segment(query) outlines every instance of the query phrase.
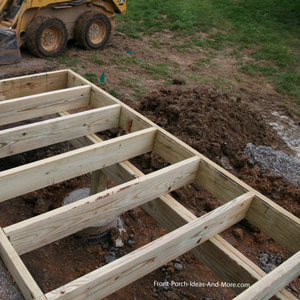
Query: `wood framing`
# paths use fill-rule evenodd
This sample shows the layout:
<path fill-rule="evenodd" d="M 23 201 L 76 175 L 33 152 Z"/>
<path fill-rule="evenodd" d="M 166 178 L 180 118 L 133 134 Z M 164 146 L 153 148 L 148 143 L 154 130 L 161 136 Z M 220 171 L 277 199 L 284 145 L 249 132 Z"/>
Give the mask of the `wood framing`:
<path fill-rule="evenodd" d="M 62 111 L 81 108 L 89 105 L 90 97 L 90 86 L 86 85 L 87 86 L 82 86 L 70 88 L 43 93 L 36 95 L 27 96 L 15 99 L 3 101 L 0 102 L 0 125 L 17 122 L 38 117 L 44 116 Z"/>
<path fill-rule="evenodd" d="M 69 140 L 76 149 L 28 164 L 0 172 L 0 202 L 88 173 L 92 171 L 91 195 L 87 198 L 4 228 L 0 230 L 0 256 L 17 283 L 26 300 L 99 300 L 145 275 L 176 257 L 190 250 L 224 281 L 236 283 L 243 281 L 253 285 L 248 288 L 233 288 L 239 294 L 235 299 L 268 299 L 274 295 L 277 300 L 297 299 L 283 287 L 300 274 L 300 220 L 202 155 L 117 99 L 70 70 L 63 70 L 48 73 L 32 75 L 0 81 L 0 126 L 5 129 L 0 130 L 0 158 Z M 44 294 L 40 289 L 20 259 L 20 255 L 48 244 L 106 219 L 138 206 L 141 207 L 170 232 L 164 236 L 125 256 L 53 291 Z M 272 272 L 267 275 L 257 266 L 228 243 L 218 234 L 245 218 L 295 254 Z M 224 205 L 199 218 L 174 199 L 169 193 L 190 183 L 196 183 L 224 202 Z M 171 164 L 155 172 L 145 175 L 127 160 L 148 152 L 154 152 Z M 95 132 L 118 127 L 125 130 L 126 134 L 103 142 Z M 116 186 L 106 190 L 106 176 L 115 182 Z M 27 125 L 13 124 L 20 121 L 27 121 Z M 84 110 L 79 112 L 65 112 L 76 109 Z M 42 121 L 31 120 L 42 116 Z"/>

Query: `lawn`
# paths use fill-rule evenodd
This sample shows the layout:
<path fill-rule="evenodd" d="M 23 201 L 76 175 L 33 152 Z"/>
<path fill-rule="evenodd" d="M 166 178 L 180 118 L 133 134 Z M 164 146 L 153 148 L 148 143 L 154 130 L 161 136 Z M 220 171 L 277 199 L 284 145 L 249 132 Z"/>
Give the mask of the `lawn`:
<path fill-rule="evenodd" d="M 222 51 L 232 48 L 231 55 L 238 58 L 239 70 L 252 76 L 266 78 L 278 92 L 286 94 L 294 98 L 300 108 L 300 16 L 300 1 L 280 0 L 169 0 L 162 1 L 154 0 L 128 0 L 128 14 L 119 17 L 117 29 L 130 37 L 138 39 L 144 35 L 148 35 L 165 30 L 173 31 L 175 37 L 189 37 L 190 41 L 184 45 L 179 46 L 183 48 L 196 46 L 217 51 Z M 198 33 L 206 33 L 204 37 Z M 158 46 L 153 43 L 153 47 Z"/>

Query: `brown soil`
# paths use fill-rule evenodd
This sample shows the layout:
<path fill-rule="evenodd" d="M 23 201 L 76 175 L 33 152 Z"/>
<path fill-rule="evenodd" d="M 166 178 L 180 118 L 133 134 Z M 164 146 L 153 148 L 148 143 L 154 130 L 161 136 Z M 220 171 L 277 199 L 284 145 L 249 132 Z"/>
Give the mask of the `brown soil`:
<path fill-rule="evenodd" d="M 0 79 L 8 78 L 27 75 L 35 73 L 39 73 L 51 71 L 55 70 L 58 67 L 56 63 L 42 59 L 34 57 L 31 56 L 27 51 L 23 50 L 22 53 L 22 60 L 18 63 L 10 65 L 6 65 L 0 66 Z"/>

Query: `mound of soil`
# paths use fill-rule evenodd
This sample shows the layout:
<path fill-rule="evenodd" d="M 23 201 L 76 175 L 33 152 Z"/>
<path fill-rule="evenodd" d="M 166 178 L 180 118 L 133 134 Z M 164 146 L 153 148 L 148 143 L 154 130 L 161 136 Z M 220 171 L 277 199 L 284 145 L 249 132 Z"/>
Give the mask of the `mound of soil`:
<path fill-rule="evenodd" d="M 233 98 L 226 94 L 218 92 L 217 90 L 201 87 L 192 89 L 186 87 L 180 88 L 176 87 L 174 88 L 170 87 L 151 92 L 144 98 L 139 106 L 139 110 L 146 115 L 156 123 L 174 134 L 197 150 L 213 160 L 220 163 L 221 157 L 225 155 L 229 158 L 234 158 L 239 151 L 243 149 L 250 140 L 254 144 L 270 145 L 276 148 L 281 142 L 275 133 L 267 126 L 259 115 L 250 111 L 248 105 L 242 102 L 240 98 Z"/>
<path fill-rule="evenodd" d="M 297 216 L 300 216 L 300 191 L 299 187 L 283 179 L 279 176 L 274 176 L 270 174 L 264 174 L 258 166 L 243 151 L 247 143 L 270 146 L 274 149 L 287 150 L 286 145 L 272 128 L 266 124 L 261 116 L 251 110 L 249 105 L 242 99 L 228 95 L 213 88 L 203 87 L 192 88 L 185 86 L 170 86 L 151 91 L 136 108 L 144 115 L 200 152 L 215 162 L 219 164 Z M 221 203 L 201 189 L 194 187 L 174 192 L 188 207 L 200 215 L 213 209 Z"/>

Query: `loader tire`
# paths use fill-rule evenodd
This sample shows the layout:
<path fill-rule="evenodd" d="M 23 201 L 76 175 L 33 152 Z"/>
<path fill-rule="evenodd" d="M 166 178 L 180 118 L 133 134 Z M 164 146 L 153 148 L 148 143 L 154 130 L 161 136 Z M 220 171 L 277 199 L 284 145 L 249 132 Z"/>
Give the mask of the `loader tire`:
<path fill-rule="evenodd" d="M 48 16 L 39 16 L 32 21 L 27 27 L 25 35 L 26 44 L 29 51 L 34 55 L 38 57 L 55 57 L 61 55 L 65 50 L 67 45 L 68 37 L 67 31 L 65 26 L 63 22 L 59 19 L 54 17 Z"/>
<path fill-rule="evenodd" d="M 80 16 L 76 22 L 75 27 L 75 38 L 79 45 L 83 48 L 89 50 L 102 49 L 109 39 L 111 32 L 111 23 L 109 19 L 106 15 L 95 12 L 86 12 Z"/>

